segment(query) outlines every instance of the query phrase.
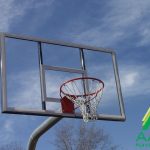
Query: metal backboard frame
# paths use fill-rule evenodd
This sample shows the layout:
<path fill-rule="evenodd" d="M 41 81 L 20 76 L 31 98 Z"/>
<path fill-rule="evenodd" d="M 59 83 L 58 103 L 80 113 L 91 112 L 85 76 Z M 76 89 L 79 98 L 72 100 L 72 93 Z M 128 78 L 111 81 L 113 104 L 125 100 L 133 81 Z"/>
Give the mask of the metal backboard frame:
<path fill-rule="evenodd" d="M 46 110 L 46 102 L 60 102 L 60 99 L 46 96 L 45 70 L 51 70 L 58 71 L 75 73 L 80 74 L 83 76 L 87 76 L 84 57 L 84 51 L 96 51 L 110 54 L 112 58 L 113 67 L 117 91 L 118 100 L 120 109 L 120 115 L 111 115 L 99 114 L 98 116 L 98 120 L 122 121 L 126 120 L 125 119 L 125 113 L 123 100 L 120 82 L 116 57 L 116 55 L 114 51 L 110 49 L 101 48 L 84 45 L 79 44 L 69 43 L 61 41 L 49 40 L 38 38 L 27 36 L 18 35 L 5 33 L 0 33 L 0 53 L 1 73 L 1 84 L 2 91 L 1 89 L 2 101 L 2 113 L 19 114 L 27 115 L 46 116 L 66 117 L 71 118 L 81 118 L 82 120 L 82 115 L 78 113 L 74 114 L 60 113 L 53 111 Z M 42 105 L 41 106 L 41 110 L 23 109 L 11 107 L 8 107 L 7 102 L 7 94 L 6 65 L 6 57 L 5 42 L 5 38 L 9 38 L 22 40 L 36 42 L 37 44 L 38 49 L 39 65 L 41 92 L 41 101 Z M 51 66 L 43 64 L 42 47 L 42 43 L 47 44 L 57 45 L 75 48 L 78 48 L 80 53 L 80 57 L 81 69 L 68 68 L 56 66 Z"/>

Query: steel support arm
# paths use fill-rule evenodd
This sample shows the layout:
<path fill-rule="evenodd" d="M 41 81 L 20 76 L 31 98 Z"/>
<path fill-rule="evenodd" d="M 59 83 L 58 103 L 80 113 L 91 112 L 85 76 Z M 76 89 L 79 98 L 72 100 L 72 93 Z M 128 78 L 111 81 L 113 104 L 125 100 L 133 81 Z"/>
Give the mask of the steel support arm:
<path fill-rule="evenodd" d="M 29 139 L 28 146 L 27 145 L 27 150 L 34 150 L 36 149 L 36 145 L 38 141 L 39 138 L 48 130 L 52 127 L 59 121 L 63 118 L 61 117 L 52 117 L 50 118 L 49 118 L 46 120 L 38 127 L 34 130 Z"/>

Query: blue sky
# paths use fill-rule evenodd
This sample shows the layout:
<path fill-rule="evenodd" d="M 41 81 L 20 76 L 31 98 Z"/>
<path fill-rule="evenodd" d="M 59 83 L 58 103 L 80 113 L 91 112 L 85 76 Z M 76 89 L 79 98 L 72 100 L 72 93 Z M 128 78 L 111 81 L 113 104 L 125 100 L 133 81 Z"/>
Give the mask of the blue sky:
<path fill-rule="evenodd" d="M 35 36 L 43 38 L 54 39 L 84 44 L 99 47 L 105 47 L 115 49 L 117 55 L 121 82 L 126 111 L 127 118 L 126 122 L 115 122 L 97 121 L 95 125 L 102 127 L 107 133 L 111 135 L 113 142 L 125 150 L 135 150 L 139 149 L 135 145 L 135 140 L 141 129 L 141 121 L 148 108 L 150 105 L 150 81 L 149 72 L 150 59 L 149 61 L 150 52 L 149 48 L 150 30 L 150 23 L 149 19 L 150 13 L 150 0 L 113 0 L 109 1 L 102 0 L 84 1 L 78 0 L 74 1 L 64 0 L 60 1 L 56 0 L 28 0 L 24 1 L 14 0 L 0 0 L 0 32 L 7 32 L 19 34 Z M 9 73 L 10 77 L 8 82 L 10 86 L 15 82 L 15 90 L 11 91 L 11 86 L 10 87 L 10 96 L 14 103 L 20 105 L 23 103 L 25 107 L 31 107 L 30 101 L 29 97 L 33 97 L 33 101 L 38 100 L 40 101 L 39 79 L 36 66 L 37 60 L 37 56 L 34 52 L 35 44 L 33 43 L 27 44 L 26 43 L 22 43 L 18 45 L 18 52 L 13 49 L 7 56 L 14 67 L 9 69 Z M 14 115 L 7 115 L 1 114 L 0 117 L 0 145 L 13 141 L 21 142 L 24 147 L 26 146 L 30 135 L 35 128 L 47 118 L 45 117 L 24 116 Z M 94 60 L 103 64 L 100 69 L 103 71 L 102 77 L 106 76 L 106 84 L 109 83 L 106 95 L 106 99 L 113 93 L 113 78 L 111 75 L 111 68 L 105 66 L 105 61 L 101 62 L 91 56 L 89 60 Z M 51 145 L 49 141 L 53 135 L 56 128 L 54 127 L 40 139 L 37 149 L 41 149 L 48 150 Z M 77 68 L 79 65 L 76 60 L 79 59 L 74 54 L 74 58 L 67 57 L 66 62 L 62 63 L 62 62 L 66 57 L 67 49 L 64 55 L 56 52 L 53 57 L 53 63 L 58 61 L 56 56 L 59 56 L 59 65 L 67 65 L 64 63 L 72 61 L 70 64 Z M 56 88 L 54 85 L 51 94 L 56 94 L 57 89 L 57 85 L 61 80 L 57 77 Z M 114 104 L 113 101 L 108 101 L 109 106 L 105 109 L 109 109 L 111 113 L 114 112 L 116 107 L 111 109 L 109 107 Z M 72 122 L 77 123 L 82 120 L 68 119 L 63 119 Z M 19 49 L 25 44 L 26 46 L 26 51 L 20 52 Z M 45 58 L 48 63 L 51 63 L 46 54 L 45 53 Z M 53 82 L 49 79 L 48 88 Z M 22 100 L 22 102 L 16 101 L 16 97 Z M 29 90 L 30 82 L 33 86 Z M 45 45 L 45 52 L 47 52 L 47 48 Z M 38 108 L 39 104 L 33 106 Z M 19 78 L 20 83 L 16 82 Z M 33 52 L 32 52 L 28 49 L 33 49 Z M 19 61 L 19 56 L 22 61 Z M 56 77 L 54 72 L 53 76 Z"/>

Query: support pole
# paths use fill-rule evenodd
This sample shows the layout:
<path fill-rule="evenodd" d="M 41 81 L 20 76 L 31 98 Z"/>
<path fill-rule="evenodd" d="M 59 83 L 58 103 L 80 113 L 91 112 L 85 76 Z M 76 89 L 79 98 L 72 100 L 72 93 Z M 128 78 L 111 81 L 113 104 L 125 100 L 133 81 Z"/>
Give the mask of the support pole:
<path fill-rule="evenodd" d="M 27 150 L 35 150 L 36 146 L 37 143 L 39 138 L 48 130 L 52 127 L 59 121 L 63 118 L 61 117 L 53 117 L 49 118 L 46 120 L 38 127 L 34 130 L 29 139 L 28 146 L 27 145 Z"/>

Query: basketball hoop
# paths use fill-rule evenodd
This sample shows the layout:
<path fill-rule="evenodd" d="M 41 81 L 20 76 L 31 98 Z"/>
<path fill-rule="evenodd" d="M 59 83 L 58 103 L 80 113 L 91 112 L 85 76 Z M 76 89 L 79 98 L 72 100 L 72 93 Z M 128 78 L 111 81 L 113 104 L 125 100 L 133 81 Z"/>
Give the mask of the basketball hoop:
<path fill-rule="evenodd" d="M 60 90 L 60 94 L 61 98 L 66 97 L 75 104 L 75 109 L 79 107 L 83 117 L 83 119 L 86 123 L 87 122 L 90 120 L 96 120 L 97 118 L 97 107 L 99 103 L 102 96 L 104 86 L 104 82 L 98 79 L 90 77 L 82 77 L 78 78 L 75 78 L 68 81 L 67 81 L 61 85 Z"/>

